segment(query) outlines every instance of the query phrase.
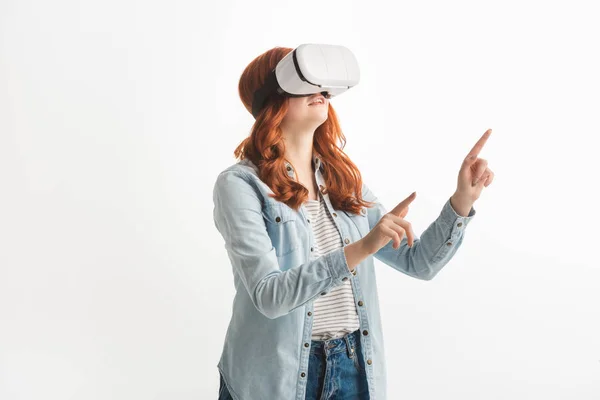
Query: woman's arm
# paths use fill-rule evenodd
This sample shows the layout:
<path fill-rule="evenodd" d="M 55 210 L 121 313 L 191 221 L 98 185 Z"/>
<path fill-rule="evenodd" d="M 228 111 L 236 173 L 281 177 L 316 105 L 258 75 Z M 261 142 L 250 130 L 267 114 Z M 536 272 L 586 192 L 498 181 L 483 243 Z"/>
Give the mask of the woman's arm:
<path fill-rule="evenodd" d="M 217 178 L 213 191 L 214 209 L 213 213 L 215 226 L 224 238 L 225 246 L 234 271 L 239 275 L 256 308 L 267 317 L 273 319 L 291 312 L 322 293 L 342 284 L 352 276 L 345 254 L 345 247 L 339 248 L 316 259 L 308 261 L 297 267 L 282 271 L 279 266 L 277 257 L 262 214 L 262 204 L 257 194 L 249 182 L 250 178 L 241 172 L 223 171 Z"/>
<path fill-rule="evenodd" d="M 453 209 L 449 198 L 444 205 L 437 219 L 419 236 L 415 232 L 414 242 L 412 248 L 408 246 L 407 238 L 404 234 L 399 249 L 394 249 L 392 240 L 374 254 L 374 257 L 391 267 L 408 275 L 423 280 L 431 280 L 454 255 L 462 243 L 465 229 L 476 213 L 473 206 L 467 216 L 461 216 Z M 377 203 L 372 207 L 367 208 L 368 212 L 369 227 L 371 230 L 388 211 L 378 200 L 374 193 L 363 182 L 362 195 L 364 200 Z"/>

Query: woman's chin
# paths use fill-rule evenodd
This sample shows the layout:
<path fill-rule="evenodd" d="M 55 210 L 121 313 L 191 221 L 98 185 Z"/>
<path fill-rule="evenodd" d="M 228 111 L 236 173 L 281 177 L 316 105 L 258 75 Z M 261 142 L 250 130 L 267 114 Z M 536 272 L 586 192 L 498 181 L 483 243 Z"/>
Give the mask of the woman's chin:
<path fill-rule="evenodd" d="M 327 119 L 328 118 L 327 114 L 323 114 L 325 115 L 314 116 L 311 120 L 312 121 L 319 126 L 324 123 Z"/>
<path fill-rule="evenodd" d="M 319 110 L 312 110 L 312 111 L 307 117 L 311 119 L 324 121 L 327 119 L 328 115 L 328 111 L 326 108 Z"/>

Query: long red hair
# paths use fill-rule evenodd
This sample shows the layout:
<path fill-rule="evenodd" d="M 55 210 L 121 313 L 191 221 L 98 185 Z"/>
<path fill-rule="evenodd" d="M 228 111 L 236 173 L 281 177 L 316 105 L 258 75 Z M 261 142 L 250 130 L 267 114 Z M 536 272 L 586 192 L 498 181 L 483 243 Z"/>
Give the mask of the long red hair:
<path fill-rule="evenodd" d="M 240 160 L 248 157 L 259 169 L 259 178 L 270 187 L 274 194 L 270 196 L 296 210 L 308 199 L 309 191 L 305 186 L 289 177 L 285 167 L 285 144 L 281 134 L 280 125 L 288 109 L 288 99 L 274 93 L 267 101 L 255 120 L 249 136 L 242 141 L 234 151 L 235 158 Z M 335 209 L 358 213 L 363 206 L 371 207 L 372 203 L 364 201 L 361 196 L 362 178 L 358 168 L 343 151 L 347 140 L 341 130 L 337 115 L 330 102 L 327 120 L 314 131 L 313 150 L 322 158 L 324 170 L 323 175 L 331 203 Z M 252 103 L 255 90 L 262 86 L 267 76 L 275 67 L 279 61 L 293 49 L 282 47 L 276 47 L 256 57 L 244 70 L 240 78 L 238 88 L 240 98 L 248 112 L 252 113 Z"/>

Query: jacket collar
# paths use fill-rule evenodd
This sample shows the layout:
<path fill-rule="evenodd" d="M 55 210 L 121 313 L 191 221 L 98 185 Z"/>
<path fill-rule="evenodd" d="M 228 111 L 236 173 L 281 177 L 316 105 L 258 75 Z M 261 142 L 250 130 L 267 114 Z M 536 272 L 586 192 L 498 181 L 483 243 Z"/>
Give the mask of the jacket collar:
<path fill-rule="evenodd" d="M 314 168 L 315 172 L 319 170 L 323 171 L 323 162 L 320 156 L 317 152 L 313 150 L 312 160 L 312 164 Z M 286 159 L 285 162 L 285 166 L 289 177 L 295 178 L 295 172 L 293 166 Z"/>

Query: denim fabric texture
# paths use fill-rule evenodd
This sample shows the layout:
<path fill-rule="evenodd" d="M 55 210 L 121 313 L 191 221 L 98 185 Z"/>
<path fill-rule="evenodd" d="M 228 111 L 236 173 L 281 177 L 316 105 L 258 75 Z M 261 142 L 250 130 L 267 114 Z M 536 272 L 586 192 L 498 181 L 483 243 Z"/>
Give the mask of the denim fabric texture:
<path fill-rule="evenodd" d="M 369 400 L 369 391 L 366 373 L 365 361 L 362 354 L 360 335 L 360 329 L 343 337 L 324 341 L 312 341 L 309 359 L 306 395 L 305 400 L 340 400 L 344 399 L 363 400 Z"/>
<path fill-rule="evenodd" d="M 327 364 L 315 359 L 318 352 L 311 338 L 313 301 L 349 279 L 352 286 L 360 324 L 358 332 L 352 336 L 357 342 L 356 351 L 362 364 L 369 400 L 386 400 L 387 379 L 383 336 L 374 259 L 408 276 L 425 281 L 432 280 L 450 260 L 462 244 L 466 228 L 476 212 L 472 207 L 467 217 L 458 215 L 447 198 L 438 216 L 420 236 L 415 236 L 412 249 L 404 236 L 398 249 L 394 249 L 392 240 L 373 255 L 366 258 L 350 272 L 343 248 L 363 238 L 388 211 L 364 182 L 361 189 L 364 200 L 376 202 L 373 207 L 365 207 L 357 214 L 334 209 L 328 195 L 324 173 L 326 166 L 315 152 L 312 159 L 316 181 L 343 242 L 343 247 L 317 258 L 311 254 L 315 241 L 310 225 L 310 219 L 304 205 L 297 211 L 267 195 L 274 192 L 258 177 L 258 168 L 248 159 L 241 160 L 219 173 L 213 189 L 214 223 L 223 238 L 236 292 L 233 301 L 232 311 L 217 369 L 227 390 L 219 393 L 234 400 L 304 400 L 314 395 L 313 372 Z M 323 394 L 333 393 L 343 379 L 339 376 L 330 378 L 321 390 Z M 291 179 L 297 178 L 292 165 L 286 162 L 287 172 Z M 340 360 L 338 352 L 332 360 Z M 339 398 L 332 394 L 328 399 Z"/>
<path fill-rule="evenodd" d="M 343 337 L 324 341 L 312 341 L 311 345 L 307 379 L 306 400 L 369 400 L 369 395 L 365 364 L 360 345 L 360 331 L 358 330 Z M 221 374 L 219 374 L 220 380 L 218 400 L 231 400 L 232 398 Z"/>

